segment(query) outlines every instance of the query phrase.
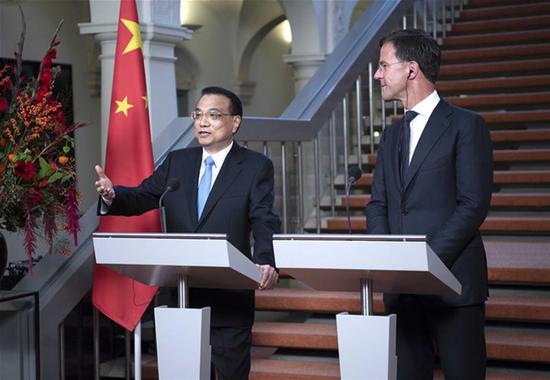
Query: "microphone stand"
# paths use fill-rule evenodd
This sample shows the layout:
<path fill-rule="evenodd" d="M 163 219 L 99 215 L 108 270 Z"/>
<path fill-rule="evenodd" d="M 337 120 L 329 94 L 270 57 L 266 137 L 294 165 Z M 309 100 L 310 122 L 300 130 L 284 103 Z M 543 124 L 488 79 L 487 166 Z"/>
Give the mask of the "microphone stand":
<path fill-rule="evenodd" d="M 165 208 L 162 204 L 162 199 L 166 193 L 162 195 L 159 201 L 160 217 L 161 231 L 162 233 L 166 233 L 167 232 L 166 219 L 166 215 Z"/>
<path fill-rule="evenodd" d="M 351 218 L 350 211 L 350 199 L 351 185 L 352 183 L 348 177 L 346 184 L 345 192 L 346 190 L 346 212 L 348 224 L 348 234 L 352 234 Z"/>

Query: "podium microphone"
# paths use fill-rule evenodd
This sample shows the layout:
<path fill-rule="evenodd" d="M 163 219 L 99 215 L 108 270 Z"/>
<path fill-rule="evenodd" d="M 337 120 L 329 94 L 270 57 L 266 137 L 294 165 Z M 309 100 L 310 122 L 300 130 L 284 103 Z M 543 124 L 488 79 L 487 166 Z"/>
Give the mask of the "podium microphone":
<path fill-rule="evenodd" d="M 350 209 L 350 193 L 352 185 L 361 177 L 362 173 L 361 169 L 357 165 L 353 165 L 348 168 L 348 177 L 346 183 L 346 211 L 348 223 L 348 233 L 351 234 L 352 232 L 351 220 Z"/>
<path fill-rule="evenodd" d="M 167 231 L 166 220 L 166 216 L 164 207 L 162 204 L 164 198 L 166 194 L 170 192 L 175 191 L 180 188 L 180 183 L 178 179 L 174 178 L 169 178 L 166 187 L 164 191 L 161 195 L 159 199 L 159 203 L 158 203 L 160 211 L 161 217 L 161 231 L 164 233 L 168 232 Z"/>

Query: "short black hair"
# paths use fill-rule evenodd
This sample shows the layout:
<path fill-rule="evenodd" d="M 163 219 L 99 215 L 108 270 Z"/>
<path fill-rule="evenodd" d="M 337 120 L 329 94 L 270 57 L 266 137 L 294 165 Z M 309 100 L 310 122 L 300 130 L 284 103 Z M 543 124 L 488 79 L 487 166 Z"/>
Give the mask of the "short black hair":
<path fill-rule="evenodd" d="M 230 107 L 229 112 L 234 116 L 238 116 L 242 117 L 243 113 L 243 109 L 241 101 L 237 95 L 231 91 L 221 87 L 212 86 L 208 87 L 202 89 L 201 93 L 201 97 L 205 95 L 221 95 L 227 97 L 230 101 Z"/>
<path fill-rule="evenodd" d="M 421 70 L 426 78 L 435 84 L 438 78 L 441 58 L 441 50 L 439 45 L 435 39 L 425 31 L 418 29 L 407 29 L 395 31 L 384 37 L 380 41 L 380 47 L 387 43 L 392 43 L 395 48 L 395 54 L 398 59 L 402 61 L 413 61 L 417 62 Z"/>

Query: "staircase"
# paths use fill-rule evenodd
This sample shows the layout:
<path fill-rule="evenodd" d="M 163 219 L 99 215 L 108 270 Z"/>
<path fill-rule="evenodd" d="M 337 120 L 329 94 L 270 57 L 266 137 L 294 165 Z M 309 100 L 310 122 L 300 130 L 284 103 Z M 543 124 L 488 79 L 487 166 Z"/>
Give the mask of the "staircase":
<path fill-rule="evenodd" d="M 488 379 L 519 379 L 530 380 L 550 378 L 550 21 L 550 1 L 486 0 L 471 0 L 442 42 L 443 51 L 441 73 L 437 89 L 450 103 L 480 112 L 488 124 L 494 145 L 494 189 L 489 216 L 481 227 L 488 256 L 491 296 L 487 303 L 486 335 L 488 354 Z M 339 379 L 334 314 L 344 311 L 358 313 L 360 308 L 359 292 L 324 292 L 298 288 L 280 288 L 256 293 L 257 309 L 273 312 L 269 321 L 258 320 L 254 326 L 253 343 L 255 347 L 251 379 L 274 380 Z M 364 208 L 368 201 L 376 154 L 364 154 L 363 174 L 349 203 L 353 211 L 352 226 L 353 232 L 362 233 L 366 228 Z M 347 218 L 343 216 L 330 216 L 322 219 L 322 233 L 347 232 Z M 335 203 L 340 215 L 344 215 L 345 201 L 344 196 L 338 196 Z M 382 295 L 377 295 L 374 307 L 377 313 L 383 313 Z M 325 212 L 330 211 L 330 198 L 323 201 Z M 336 184 L 339 193 L 343 192 L 343 177 Z M 435 378 L 444 378 L 439 371 Z"/>
<path fill-rule="evenodd" d="M 438 90 L 450 103 L 477 111 L 483 116 L 489 127 L 494 145 L 494 189 L 489 216 L 481 227 L 488 257 L 491 298 L 487 301 L 486 333 L 488 360 L 487 380 L 536 380 L 550 379 L 550 58 L 550 0 L 469 0 L 468 4 L 443 41 L 443 59 Z M 328 292 L 305 289 L 282 273 L 283 280 L 277 289 L 256 293 L 257 318 L 253 330 L 253 343 L 251 380 L 308 380 L 339 379 L 335 313 L 343 312 L 360 313 L 360 296 L 358 292 Z M 353 213 L 352 224 L 353 232 L 362 233 L 367 229 L 363 210 L 368 201 L 376 154 L 363 154 L 363 174 L 356 184 L 349 203 Z M 347 220 L 344 216 L 345 198 L 337 195 L 335 216 L 323 216 L 321 230 L 325 233 L 348 232 Z M 155 359 L 143 363 L 143 379 L 158 379 Z M 383 313 L 382 294 L 376 294 L 374 305 L 375 313 Z M 325 197 L 322 202 L 324 214 L 329 215 L 331 200 Z M 336 180 L 337 193 L 343 193 L 344 183 L 342 177 Z M 363 152 L 368 152 L 369 139 L 365 135 Z M 437 371 L 434 378 L 443 379 L 442 373 Z"/>

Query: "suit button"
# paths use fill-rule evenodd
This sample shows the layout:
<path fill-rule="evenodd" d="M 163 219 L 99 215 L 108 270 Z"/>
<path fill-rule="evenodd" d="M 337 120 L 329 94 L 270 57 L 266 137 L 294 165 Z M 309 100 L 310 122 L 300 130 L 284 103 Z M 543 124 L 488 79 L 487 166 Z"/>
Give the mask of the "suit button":
<path fill-rule="evenodd" d="M 402 215 L 406 216 L 408 213 L 409 212 L 405 209 L 402 209 Z"/>

